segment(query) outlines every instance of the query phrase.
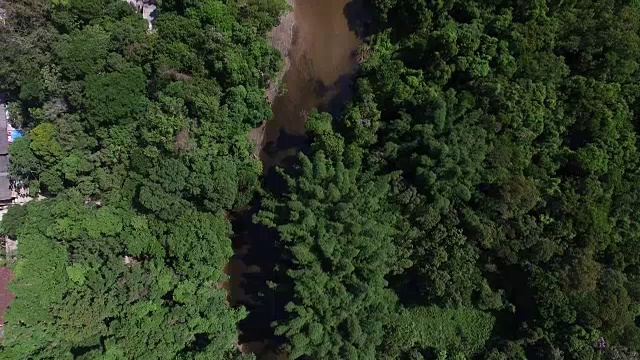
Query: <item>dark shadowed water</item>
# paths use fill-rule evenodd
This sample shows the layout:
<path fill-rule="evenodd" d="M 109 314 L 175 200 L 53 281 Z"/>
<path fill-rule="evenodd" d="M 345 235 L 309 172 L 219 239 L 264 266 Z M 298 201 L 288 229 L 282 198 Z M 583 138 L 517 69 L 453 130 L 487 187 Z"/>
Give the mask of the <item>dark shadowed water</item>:
<path fill-rule="evenodd" d="M 362 9 L 358 0 L 295 0 L 295 24 L 292 47 L 289 53 L 290 66 L 283 79 L 285 90 L 272 104 L 274 118 L 266 124 L 263 148 L 260 154 L 265 170 L 266 186 L 270 191 L 278 191 L 282 184 L 270 181 L 274 165 L 284 165 L 285 159 L 308 147 L 304 129 L 305 116 L 314 108 L 337 115 L 352 93 L 351 84 L 357 61 L 356 53 L 361 41 L 354 30 L 361 21 Z M 277 350 L 282 340 L 272 334 L 271 323 L 285 315 L 284 306 L 289 299 L 286 293 L 274 291 L 267 284 L 271 282 L 278 282 L 276 265 L 282 258 L 274 244 L 277 236 L 274 231 L 252 222 L 252 217 L 259 209 L 259 203 L 253 209 L 237 215 L 233 223 L 235 235 L 233 241 L 235 254 L 230 262 L 227 270 L 230 276 L 227 286 L 231 305 L 242 305 L 249 311 L 249 315 L 240 325 L 239 341 L 243 351 L 256 353 L 259 359 L 286 359 L 286 354 Z"/>

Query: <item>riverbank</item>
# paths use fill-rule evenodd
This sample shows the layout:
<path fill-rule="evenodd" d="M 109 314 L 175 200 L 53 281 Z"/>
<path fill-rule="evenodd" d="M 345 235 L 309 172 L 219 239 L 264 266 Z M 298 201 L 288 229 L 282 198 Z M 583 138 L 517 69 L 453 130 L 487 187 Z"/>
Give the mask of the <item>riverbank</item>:
<path fill-rule="evenodd" d="M 283 68 L 276 77 L 269 82 L 265 91 L 268 103 L 272 104 L 282 87 L 282 83 L 284 76 L 290 67 L 289 52 L 292 45 L 295 25 L 295 0 L 286 0 L 291 9 L 281 17 L 278 25 L 268 34 L 268 38 L 271 45 L 280 52 L 283 58 L 284 64 Z M 248 136 L 250 141 L 255 145 L 254 155 L 257 159 L 264 146 L 264 138 L 267 121 L 259 126 L 251 130 Z"/>
<path fill-rule="evenodd" d="M 281 86 L 282 79 L 290 67 L 289 53 L 293 42 L 295 23 L 295 0 L 287 0 L 287 2 L 292 9 L 281 17 L 279 25 L 274 28 L 268 35 L 269 43 L 282 54 L 284 63 L 283 69 L 280 72 L 276 78 L 270 81 L 266 91 L 266 94 L 269 104 L 272 104 L 276 97 Z"/>

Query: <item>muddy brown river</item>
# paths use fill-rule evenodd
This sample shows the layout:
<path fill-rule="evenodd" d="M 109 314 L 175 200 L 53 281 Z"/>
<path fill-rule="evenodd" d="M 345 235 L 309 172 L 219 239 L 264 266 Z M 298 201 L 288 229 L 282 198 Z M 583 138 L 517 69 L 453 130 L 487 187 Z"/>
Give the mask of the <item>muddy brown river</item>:
<path fill-rule="evenodd" d="M 350 85 L 353 72 L 357 64 L 356 51 L 361 42 L 355 32 L 351 30 L 346 14 L 357 13 L 356 4 L 348 0 L 295 0 L 294 13 L 295 22 L 292 45 L 289 54 L 290 67 L 283 77 L 284 88 L 283 93 L 276 98 L 272 106 L 274 118 L 266 124 L 263 147 L 260 157 L 266 168 L 279 163 L 283 157 L 295 153 L 306 141 L 304 134 L 304 119 L 311 109 L 316 108 L 336 114 L 341 106 L 351 95 Z"/>
<path fill-rule="evenodd" d="M 361 42 L 354 29 L 362 9 L 357 0 L 294 0 L 294 13 L 288 17 L 281 28 L 280 37 L 287 37 L 293 17 L 293 34 L 288 52 L 289 67 L 282 80 L 284 90 L 272 102 L 273 119 L 265 124 L 260 156 L 267 174 L 275 165 L 283 165 L 285 158 L 289 158 L 308 147 L 304 124 L 307 114 L 314 108 L 337 115 L 344 104 L 351 96 L 351 83 L 357 64 L 356 52 Z M 256 206 L 250 211 L 238 215 L 233 222 L 234 231 L 233 244 L 235 254 L 227 268 L 230 279 L 226 286 L 231 305 L 243 305 L 248 311 L 248 317 L 240 323 L 238 345 L 243 352 L 256 354 L 259 359 L 286 359 L 287 355 L 278 349 L 283 340 L 273 335 L 271 323 L 284 316 L 284 306 L 288 300 L 287 296 L 272 290 L 267 284 L 271 282 L 277 282 L 275 267 L 281 256 L 275 246 L 276 234 L 271 230 L 252 222 L 252 216 L 260 209 Z M 267 179 L 264 186 L 270 188 Z"/>

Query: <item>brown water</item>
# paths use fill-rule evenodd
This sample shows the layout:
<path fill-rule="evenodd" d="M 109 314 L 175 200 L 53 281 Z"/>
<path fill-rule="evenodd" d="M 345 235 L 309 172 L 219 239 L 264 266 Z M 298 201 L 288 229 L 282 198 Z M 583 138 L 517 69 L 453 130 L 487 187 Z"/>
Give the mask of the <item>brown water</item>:
<path fill-rule="evenodd" d="M 272 106 L 274 117 L 266 126 L 264 141 L 266 145 L 260 156 L 266 168 L 280 162 L 283 157 L 294 152 L 306 141 L 304 134 L 304 121 L 307 113 L 314 108 L 335 113 L 341 104 L 350 97 L 350 84 L 353 72 L 357 64 L 356 51 L 361 41 L 351 29 L 344 12 L 355 5 L 348 0 L 295 0 L 295 23 L 293 43 L 289 53 L 290 67 L 283 79 L 285 89 L 283 94 L 276 98 Z"/>
<path fill-rule="evenodd" d="M 283 158 L 301 151 L 308 145 L 303 125 L 308 112 L 315 108 L 337 114 L 341 106 L 351 97 L 351 80 L 357 64 L 356 51 L 361 41 L 351 29 L 345 14 L 358 14 L 360 7 L 350 0 L 295 0 L 293 41 L 289 53 L 290 66 L 283 79 L 286 91 L 275 99 L 272 106 L 274 118 L 266 124 L 263 143 L 264 147 L 260 154 L 265 170 L 283 163 Z M 273 231 L 251 221 L 251 217 L 259 209 L 255 208 L 237 216 L 234 222 L 234 232 L 233 245 L 235 253 L 227 268 L 230 278 L 226 285 L 231 305 L 243 305 L 250 313 L 240 325 L 239 343 L 243 352 L 253 352 L 261 359 L 286 359 L 286 354 L 277 350 L 279 340 L 272 334 L 271 323 L 282 316 L 287 297 L 268 288 L 267 281 L 276 281 L 274 267 L 281 257 L 274 242 L 277 235 Z"/>

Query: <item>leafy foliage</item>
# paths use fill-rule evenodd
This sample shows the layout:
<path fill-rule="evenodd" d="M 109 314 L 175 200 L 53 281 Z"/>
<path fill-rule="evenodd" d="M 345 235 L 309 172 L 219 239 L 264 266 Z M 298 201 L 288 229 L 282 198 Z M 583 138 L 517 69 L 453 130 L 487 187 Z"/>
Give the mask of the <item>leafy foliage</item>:
<path fill-rule="evenodd" d="M 382 29 L 372 40 L 372 49 L 359 74 L 357 98 L 348 108 L 341 126 L 349 141 L 362 145 L 368 170 L 381 174 L 401 172 L 401 180 L 393 183 L 394 202 L 400 208 L 413 236 L 406 238 L 414 265 L 395 284 L 404 302 L 422 305 L 438 304 L 471 306 L 500 313 L 496 338 L 487 346 L 486 354 L 513 354 L 517 347 L 529 358 L 545 358 L 559 354 L 566 358 L 596 358 L 596 342 L 601 335 L 611 346 L 638 349 L 637 303 L 634 262 L 617 249 L 638 239 L 637 206 L 628 200 L 635 197 L 638 165 L 636 106 L 637 63 L 640 47 L 638 8 L 613 1 L 584 1 L 565 2 L 393 1 L 374 1 Z"/>
<path fill-rule="evenodd" d="M 272 116 L 262 89 L 281 66 L 280 55 L 267 44 L 266 33 L 287 6 L 283 1 L 260 2 L 210 1 L 162 2 L 153 32 L 148 32 L 146 23 L 129 4 L 120 0 L 16 1 L 7 6 L 7 23 L 0 35 L 0 90 L 9 94 L 13 116 L 28 133 L 10 147 L 12 176 L 50 199 L 11 209 L 2 222 L 3 231 L 19 240 L 19 259 L 15 266 L 16 278 L 11 287 L 17 296 L 5 318 L 5 336 L 0 348 L 1 358 L 58 359 L 230 359 L 236 357 L 237 324 L 245 315 L 244 309 L 231 309 L 226 298 L 224 268 L 232 254 L 230 238 L 231 228 L 225 212 L 246 206 L 256 191 L 260 174 L 247 135 L 250 128 Z M 246 14 L 261 14 L 247 21 Z"/>
<path fill-rule="evenodd" d="M 288 318 L 275 324 L 275 333 L 287 337 L 289 356 L 296 357 L 305 355 L 314 358 L 377 359 L 381 357 L 395 358 L 401 352 L 408 351 L 416 345 L 471 354 L 481 348 L 489 336 L 493 321 L 490 315 L 466 309 L 412 308 L 402 309 L 396 296 L 388 285 L 387 277 L 400 272 L 411 265 L 406 250 L 400 246 L 399 239 L 405 236 L 397 208 L 391 204 L 391 183 L 394 176 L 374 176 L 361 168 L 362 151 L 357 147 L 345 146 L 343 137 L 332 130 L 330 115 L 313 112 L 307 121 L 308 133 L 313 136 L 313 158 L 299 155 L 300 165 L 290 174 L 280 170 L 286 189 L 282 195 L 271 194 L 263 199 L 263 210 L 257 215 L 257 220 L 277 230 L 288 280 L 278 291 L 285 291 L 287 284 L 292 285 L 293 299 L 286 307 Z M 466 338 L 456 340 L 462 330 Z"/>
<path fill-rule="evenodd" d="M 324 234 L 307 238 L 317 219 L 325 217 L 326 193 L 343 183 L 346 176 L 331 178 L 320 176 L 316 168 L 331 174 L 341 166 L 359 171 L 352 187 L 366 193 L 369 184 L 386 183 L 378 202 L 339 220 L 340 228 L 359 228 L 383 218 L 386 237 L 372 236 L 366 246 L 378 249 L 394 244 L 394 263 L 407 264 L 403 271 L 375 260 L 389 303 L 379 312 L 401 314 L 392 319 L 377 318 L 370 335 L 382 326 L 390 337 L 381 343 L 371 339 L 370 347 L 332 353 L 326 358 L 388 358 L 591 359 L 631 356 L 640 349 L 638 274 L 639 209 L 638 90 L 640 47 L 640 10 L 634 2 L 579 0 L 575 1 L 371 0 L 377 29 L 362 49 L 365 59 L 357 73 L 355 97 L 336 122 L 309 120 L 313 143 L 310 158 L 302 157 L 299 173 L 290 177 L 285 195 L 273 194 L 262 222 L 277 227 L 285 253 L 292 253 L 292 263 L 285 266 L 296 293 L 283 333 L 296 355 L 324 358 L 313 349 L 341 349 L 344 329 L 312 333 L 309 323 L 319 307 L 329 308 L 312 293 L 326 293 L 343 281 L 337 268 L 324 266 L 323 247 L 318 243 Z M 354 272 L 366 271 L 368 265 L 350 259 Z M 353 205 L 351 198 L 340 198 L 335 210 Z M 362 313 L 353 323 L 368 321 L 377 314 Z M 329 322 L 342 317 L 324 310 Z M 344 307 L 340 313 L 344 317 L 358 312 Z M 311 291 L 298 284 L 309 282 L 315 286 Z M 304 270 L 299 269 L 298 257 L 304 257 Z M 330 284 L 317 279 L 334 279 Z"/>

